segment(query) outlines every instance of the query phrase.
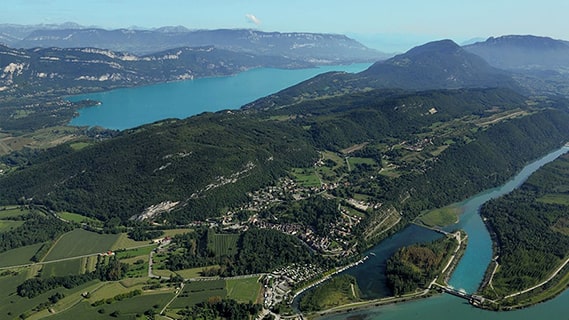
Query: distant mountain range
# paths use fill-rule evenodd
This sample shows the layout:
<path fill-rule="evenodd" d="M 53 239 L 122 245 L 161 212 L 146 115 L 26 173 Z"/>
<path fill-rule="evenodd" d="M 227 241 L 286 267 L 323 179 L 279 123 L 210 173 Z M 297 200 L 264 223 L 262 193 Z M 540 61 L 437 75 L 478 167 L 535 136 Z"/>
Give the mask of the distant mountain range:
<path fill-rule="evenodd" d="M 143 55 L 181 47 L 194 47 L 213 46 L 219 49 L 270 56 L 280 56 L 312 63 L 323 64 L 334 64 L 356 62 L 369 62 L 387 58 L 387 55 L 376 50 L 368 48 L 356 41 L 343 35 L 311 33 L 292 33 L 264 32 L 245 29 L 189 30 L 183 27 L 166 27 L 150 30 L 124 29 L 109 30 L 98 28 L 83 27 L 75 24 L 65 24 L 58 27 L 51 25 L 47 27 L 43 25 L 33 26 L 0 25 L 0 41 L 11 47 L 20 48 L 52 47 L 67 48 L 92 47 Z"/>
<path fill-rule="evenodd" d="M 498 68 L 510 70 L 556 70 L 569 68 L 569 42 L 561 40 L 557 40 L 547 37 L 542 37 L 527 35 L 510 35 L 496 38 L 492 37 L 483 42 L 479 42 L 465 46 L 464 49 L 485 59 L 491 65 Z"/>
<path fill-rule="evenodd" d="M 314 65 L 307 62 L 280 57 L 261 56 L 248 53 L 240 53 L 212 47 L 180 48 L 149 55 L 141 56 L 95 48 L 56 48 L 16 49 L 0 46 L 0 96 L 37 95 L 50 91 L 55 91 L 64 94 L 106 90 L 118 87 L 132 86 L 204 77 L 230 75 L 246 70 L 259 67 L 294 68 L 310 67 Z"/>

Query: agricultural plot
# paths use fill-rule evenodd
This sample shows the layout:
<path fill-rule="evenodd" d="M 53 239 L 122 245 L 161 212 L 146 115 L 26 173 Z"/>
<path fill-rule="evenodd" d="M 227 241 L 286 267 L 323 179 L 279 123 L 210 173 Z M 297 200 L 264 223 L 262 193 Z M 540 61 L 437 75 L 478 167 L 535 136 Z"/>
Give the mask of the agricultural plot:
<path fill-rule="evenodd" d="M 240 234 L 215 234 L 211 232 L 208 235 L 208 249 L 212 250 L 217 256 L 222 256 L 224 255 L 229 256 L 234 256 L 237 252 L 237 243 L 239 239 Z"/>
<path fill-rule="evenodd" d="M 102 222 L 96 219 L 84 216 L 79 214 L 67 212 L 60 212 L 56 214 L 64 220 L 79 223 L 87 223 L 93 225 L 102 225 Z"/>
<path fill-rule="evenodd" d="M 20 226 L 24 223 L 24 221 L 20 221 L 4 220 L 0 220 L 0 233 L 3 232 L 9 231 L 16 228 Z"/>
<path fill-rule="evenodd" d="M 206 301 L 209 297 L 219 297 L 223 298 L 227 297 L 227 292 L 225 280 L 214 280 L 212 281 L 195 281 L 186 283 L 183 290 L 178 297 L 174 300 L 170 306 L 171 309 L 181 309 L 187 306 L 192 306 L 200 302 Z"/>
<path fill-rule="evenodd" d="M 82 302 L 63 312 L 49 317 L 50 320 L 88 319 L 92 320 L 125 319 L 141 319 L 136 315 L 141 315 L 148 310 L 153 310 L 159 312 L 173 296 L 173 292 L 166 293 L 146 294 L 103 305 L 95 307 L 90 305 L 92 298 L 87 302 Z"/>
<path fill-rule="evenodd" d="M 115 256 L 119 259 L 128 259 L 137 257 L 142 256 L 148 256 L 152 250 L 158 246 L 156 245 L 149 245 L 149 246 L 133 249 L 122 251 L 117 251 Z"/>
<path fill-rule="evenodd" d="M 251 278 L 237 279 L 230 279 L 226 280 L 227 296 L 229 299 L 233 299 L 239 302 L 246 303 L 250 301 L 255 303 L 259 296 L 261 285 L 258 281 L 260 277 L 249 277 Z"/>
<path fill-rule="evenodd" d="M 543 196 L 537 199 L 538 202 L 540 202 L 548 204 L 556 204 L 565 206 L 569 206 L 569 194 L 559 193 L 557 194 L 546 194 Z"/>
<path fill-rule="evenodd" d="M 314 168 L 294 168 L 291 173 L 294 177 L 295 181 L 300 185 L 307 188 L 312 187 L 317 187 L 321 186 L 319 177 L 318 177 Z"/>
<path fill-rule="evenodd" d="M 25 280 L 27 274 L 26 270 L 14 275 L 0 276 L 0 303 L 0 319 L 15 319 L 20 315 L 24 315 L 24 318 L 31 318 L 36 312 L 32 310 L 39 305 L 48 301 L 48 298 L 58 292 L 68 297 L 74 296 L 77 293 L 82 293 L 98 281 L 90 282 L 72 289 L 58 288 L 44 293 L 33 298 L 23 298 L 15 294 L 17 286 Z M 82 319 L 86 317 L 79 317 L 76 319 Z M 43 318 L 37 316 L 35 318 Z"/>
<path fill-rule="evenodd" d="M 197 278 L 202 276 L 201 272 L 205 269 L 210 268 L 220 268 L 220 266 L 218 265 L 214 265 L 212 266 L 193 268 L 189 269 L 179 270 L 175 272 L 177 274 L 185 279 Z"/>
<path fill-rule="evenodd" d="M 19 265 L 28 264 L 32 262 L 30 260 L 41 247 L 44 244 L 42 243 L 32 245 L 10 250 L 2 253 L 0 253 L 0 267 L 5 267 Z"/>
<path fill-rule="evenodd" d="M 456 205 L 452 205 L 443 208 L 432 210 L 422 215 L 417 218 L 417 222 L 425 225 L 431 227 L 442 227 L 450 225 L 456 223 L 459 218 L 459 216 L 462 212 L 460 207 Z"/>
<path fill-rule="evenodd" d="M 103 234 L 103 235 L 81 229 L 76 229 L 63 235 L 57 242 L 47 255 L 44 261 L 50 261 L 60 259 L 104 252 L 110 250 L 119 237 L 119 235 L 109 234 Z"/>
<path fill-rule="evenodd" d="M 358 165 L 364 164 L 368 165 L 373 166 L 377 165 L 376 161 L 370 158 L 350 157 L 348 159 L 349 164 L 352 169 Z"/>
<path fill-rule="evenodd" d="M 86 273 L 91 272 L 96 270 L 97 258 L 99 257 L 95 256 L 91 256 L 87 257 L 81 258 L 81 273 Z"/>
<path fill-rule="evenodd" d="M 23 215 L 30 213 L 30 211 L 26 209 L 23 209 L 17 206 L 9 206 L 7 207 L 0 207 L 0 219 L 4 219 L 11 218 Z"/>
<path fill-rule="evenodd" d="M 107 282 L 95 291 L 91 292 L 91 296 L 89 300 L 90 302 L 94 302 L 100 300 L 114 297 L 114 296 L 132 291 L 138 288 L 134 287 L 127 287 L 120 282 Z"/>
<path fill-rule="evenodd" d="M 119 234 L 115 242 L 111 247 L 110 249 L 114 251 L 121 249 L 131 248 L 136 247 L 148 245 L 150 244 L 150 241 L 137 241 L 130 239 L 126 233 L 122 233 L 120 234 Z"/>
<path fill-rule="evenodd" d="M 83 269 L 82 266 L 82 259 L 75 259 L 73 260 L 63 261 L 45 264 L 41 272 L 41 278 L 47 278 L 57 276 L 64 276 L 74 274 L 80 274 Z"/>
<path fill-rule="evenodd" d="M 133 278 L 148 277 L 148 267 L 149 256 L 138 256 L 140 257 L 129 258 L 121 261 L 121 262 L 130 264 L 128 270 L 125 277 Z"/>

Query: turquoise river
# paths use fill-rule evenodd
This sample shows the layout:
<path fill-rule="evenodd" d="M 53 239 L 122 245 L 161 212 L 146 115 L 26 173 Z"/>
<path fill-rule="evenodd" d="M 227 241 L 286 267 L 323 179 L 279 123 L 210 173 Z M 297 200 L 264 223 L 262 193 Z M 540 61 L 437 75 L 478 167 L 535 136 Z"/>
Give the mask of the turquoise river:
<path fill-rule="evenodd" d="M 184 118 L 207 111 L 211 112 L 227 109 L 236 109 L 257 99 L 279 91 L 324 72 L 335 71 L 341 71 L 353 73 L 362 71 L 369 67 L 369 63 L 347 65 L 329 66 L 307 69 L 295 69 L 291 70 L 264 68 L 250 70 L 233 76 L 206 78 L 138 87 L 118 89 L 104 92 L 73 96 L 68 99 L 74 101 L 89 99 L 101 102 L 99 106 L 86 108 L 79 110 L 79 116 L 71 121 L 71 125 L 82 126 L 100 126 L 105 128 L 122 130 L 168 118 Z"/>
<path fill-rule="evenodd" d="M 445 294 L 419 300 L 371 308 L 359 311 L 328 316 L 322 319 L 331 320 L 349 319 L 384 320 L 404 319 L 471 320 L 487 319 L 495 320 L 569 319 L 569 293 L 567 289 L 563 294 L 549 301 L 519 310 L 507 312 L 495 312 L 483 310 L 473 307 L 465 300 Z M 464 210 L 458 223 L 447 228 L 447 230 L 464 229 L 469 237 L 466 252 L 455 270 L 449 282 L 453 287 L 463 289 L 470 293 L 475 292 L 483 277 L 485 271 L 490 262 L 492 254 L 492 244 L 490 236 L 479 214 L 480 206 L 489 200 L 510 192 L 521 185 L 530 175 L 542 166 L 569 151 L 569 147 L 563 147 L 529 164 L 513 178 L 502 186 L 485 191 L 470 198 L 460 204 Z M 386 259 L 400 247 L 413 243 L 430 241 L 441 236 L 429 230 L 411 225 L 371 249 L 368 254 L 373 253 L 366 262 L 348 270 L 347 273 L 355 276 L 365 297 L 370 298 L 378 298 L 390 295 L 385 283 L 384 272 Z"/>

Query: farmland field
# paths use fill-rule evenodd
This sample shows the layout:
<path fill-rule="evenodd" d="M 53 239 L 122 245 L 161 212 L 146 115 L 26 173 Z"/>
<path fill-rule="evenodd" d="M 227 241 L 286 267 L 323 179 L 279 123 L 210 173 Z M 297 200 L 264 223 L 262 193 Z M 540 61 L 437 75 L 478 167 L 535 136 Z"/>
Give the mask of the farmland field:
<path fill-rule="evenodd" d="M 0 267 L 4 267 L 31 263 L 30 259 L 33 257 L 38 250 L 44 243 L 36 244 L 15 249 L 10 250 L 2 253 L 0 253 Z"/>
<path fill-rule="evenodd" d="M 26 209 L 23 210 L 22 211 L 20 207 L 16 206 L 9 206 L 7 207 L 0 207 L 0 219 L 3 219 L 15 217 L 26 214 L 30 213 L 30 211 Z"/>
<path fill-rule="evenodd" d="M 126 233 L 122 233 L 118 235 L 118 237 L 115 242 L 110 249 L 114 251 L 115 250 L 130 248 L 148 245 L 150 244 L 150 241 L 137 241 L 130 239 Z"/>
<path fill-rule="evenodd" d="M 537 199 L 538 202 L 540 202 L 548 204 L 557 204 L 566 206 L 569 205 L 569 195 L 565 194 L 545 194 L 545 195 Z"/>
<path fill-rule="evenodd" d="M 228 298 L 233 299 L 239 302 L 246 303 L 250 301 L 255 303 L 258 297 L 262 285 L 258 281 L 260 277 L 249 277 L 251 278 L 237 279 L 230 279 L 226 280 L 227 292 Z"/>
<path fill-rule="evenodd" d="M 314 169 L 315 168 L 296 168 L 292 170 L 292 174 L 298 184 L 304 187 L 318 187 L 322 184 L 320 184 L 320 180 L 317 175 Z"/>
<path fill-rule="evenodd" d="M 85 291 L 85 289 L 91 287 L 96 281 L 89 282 L 85 284 L 72 289 L 59 288 L 51 290 L 33 298 L 22 298 L 15 294 L 17 286 L 25 280 L 27 273 L 25 270 L 15 275 L 11 275 L 0 277 L 0 299 L 0 319 L 13 319 L 22 314 L 29 316 L 33 313 L 31 310 L 40 304 L 48 301 L 48 298 L 57 292 L 64 294 L 67 297 L 74 295 L 76 293 Z M 82 319 L 80 317 L 76 319 Z"/>
<path fill-rule="evenodd" d="M 359 164 L 365 164 L 373 166 L 373 165 L 377 165 L 376 161 L 370 158 L 351 157 L 349 157 L 348 160 L 352 169 L 352 171 L 354 167 Z"/>
<path fill-rule="evenodd" d="M 225 280 L 214 280 L 212 281 L 195 281 L 186 283 L 182 292 L 173 302 L 169 307 L 173 309 L 179 309 L 184 308 L 187 306 L 192 306 L 198 303 L 206 300 L 211 297 L 219 297 L 223 298 L 227 297 L 227 293 Z"/>
<path fill-rule="evenodd" d="M 219 265 L 212 265 L 214 266 L 201 267 L 189 269 L 179 270 L 175 272 L 177 274 L 186 279 L 192 278 L 196 278 L 201 277 L 201 273 L 204 269 L 209 268 L 219 268 Z"/>
<path fill-rule="evenodd" d="M 23 221 L 18 221 L 4 220 L 0 220 L 0 232 L 10 231 L 12 229 L 16 228 L 20 226 L 25 222 Z"/>
<path fill-rule="evenodd" d="M 43 278 L 58 276 L 62 276 L 74 274 L 80 274 L 82 270 L 82 265 L 83 259 L 75 259 L 73 260 L 63 261 L 45 264 L 42 269 L 41 276 Z"/>
<path fill-rule="evenodd" d="M 111 298 L 119 294 L 126 293 L 136 289 L 136 287 L 128 287 L 124 286 L 121 282 L 107 282 L 97 290 L 91 293 L 90 301 L 92 302 L 103 299 Z"/>
<path fill-rule="evenodd" d="M 68 221 L 80 223 L 86 222 L 84 223 L 101 224 L 102 224 L 102 222 L 96 219 L 88 217 L 83 216 L 79 214 L 67 212 L 58 212 L 57 215 L 63 219 Z"/>
<path fill-rule="evenodd" d="M 168 293 L 145 294 L 115 302 L 95 307 L 91 306 L 90 304 L 93 299 L 89 299 L 90 302 L 82 302 L 67 311 L 49 317 L 50 320 L 88 319 L 96 320 L 101 319 L 136 319 L 136 314 L 142 314 L 147 310 L 152 309 L 158 312 L 174 295 L 173 291 Z M 118 311 L 118 316 L 114 318 L 110 316 L 113 312 Z"/>
<path fill-rule="evenodd" d="M 81 273 L 85 273 L 95 271 L 96 267 L 97 259 L 99 257 L 95 256 L 89 256 L 91 257 L 87 257 L 81 258 Z"/>
<path fill-rule="evenodd" d="M 117 250 L 116 255 L 118 259 L 127 259 L 142 256 L 148 256 L 151 251 L 155 248 L 156 248 L 156 245 L 150 245 L 146 247 L 142 247 L 134 249 L 122 251 L 118 251 Z"/>
<path fill-rule="evenodd" d="M 437 226 L 442 227 L 453 224 L 458 220 L 461 213 L 461 208 L 457 205 L 453 205 L 442 208 L 433 210 L 426 213 L 418 217 L 417 221 L 429 227 L 433 227 Z"/>
<path fill-rule="evenodd" d="M 240 234 L 215 234 L 211 232 L 208 235 L 208 249 L 210 249 L 218 256 L 222 256 L 224 255 L 229 256 L 234 256 L 237 252 L 237 244 Z"/>
<path fill-rule="evenodd" d="M 119 235 L 109 234 L 105 234 L 101 235 L 96 233 L 87 231 L 82 229 L 76 229 L 65 234 L 61 237 L 50 251 L 44 260 L 47 261 L 90 254 L 94 254 L 110 250 L 119 237 Z"/>
<path fill-rule="evenodd" d="M 168 236 L 172 237 L 176 235 L 183 234 L 191 232 L 193 232 L 193 229 L 185 228 L 180 228 L 178 229 L 173 229 L 163 230 L 164 232 L 164 236 Z"/>

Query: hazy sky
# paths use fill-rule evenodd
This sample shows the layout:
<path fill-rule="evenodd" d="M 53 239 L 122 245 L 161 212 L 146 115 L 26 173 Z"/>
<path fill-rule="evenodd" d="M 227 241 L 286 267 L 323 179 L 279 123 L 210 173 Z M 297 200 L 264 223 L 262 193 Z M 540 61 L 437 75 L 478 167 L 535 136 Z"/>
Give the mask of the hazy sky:
<path fill-rule="evenodd" d="M 266 0 L 1 0 L 0 11 L 0 23 L 19 23 L 24 24 L 74 22 L 85 25 L 93 25 L 108 28 L 124 28 L 135 26 L 151 28 L 168 25 L 182 25 L 191 29 L 242 28 L 253 28 L 265 31 L 292 31 L 325 32 L 347 34 L 366 41 L 392 41 L 401 43 L 444 38 L 451 38 L 459 42 L 472 38 L 516 34 L 534 34 L 569 40 L 569 0 L 421 0 Z"/>

